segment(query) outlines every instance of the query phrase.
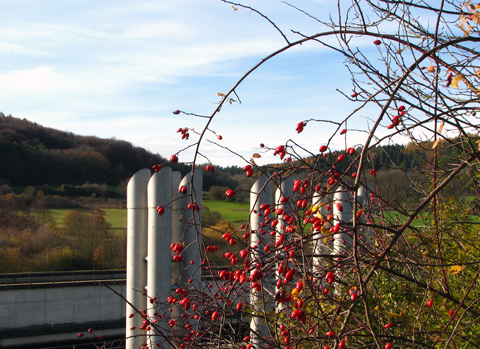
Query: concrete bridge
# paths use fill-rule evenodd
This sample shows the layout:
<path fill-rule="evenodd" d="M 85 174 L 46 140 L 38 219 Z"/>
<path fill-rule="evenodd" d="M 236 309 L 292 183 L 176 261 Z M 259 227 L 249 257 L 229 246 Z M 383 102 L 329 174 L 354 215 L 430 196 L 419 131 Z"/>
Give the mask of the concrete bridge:
<path fill-rule="evenodd" d="M 117 293 L 125 297 L 125 270 L 110 270 L 108 271 L 80 271 L 18 274 L 0 274 L 0 348 L 30 348 L 51 346 L 66 348 L 79 348 L 102 344 L 97 336 L 103 336 L 107 341 L 117 340 L 120 347 L 125 337 L 125 302 Z M 87 332 L 89 327 L 97 337 Z M 77 337 L 78 333 L 83 333 L 84 337 Z"/>

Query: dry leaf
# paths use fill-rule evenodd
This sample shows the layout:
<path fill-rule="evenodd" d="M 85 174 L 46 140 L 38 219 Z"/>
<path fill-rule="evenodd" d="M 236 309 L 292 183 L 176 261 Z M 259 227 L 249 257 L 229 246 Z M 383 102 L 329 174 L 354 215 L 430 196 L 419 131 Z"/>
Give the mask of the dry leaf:
<path fill-rule="evenodd" d="M 435 149 L 438 145 L 440 141 L 440 139 L 437 139 L 434 143 L 432 147 L 432 149 Z"/>
<path fill-rule="evenodd" d="M 257 153 L 255 153 L 251 156 L 254 158 L 261 158 L 261 155 Z"/>
<path fill-rule="evenodd" d="M 455 266 L 451 266 L 449 271 L 451 271 L 449 272 L 455 275 L 459 274 L 459 273 L 465 268 L 459 265 L 453 265 Z"/>
<path fill-rule="evenodd" d="M 438 131 L 438 133 L 441 133 L 443 129 L 444 125 L 444 123 L 442 123 L 439 128 Z"/>
<path fill-rule="evenodd" d="M 455 89 L 458 88 L 458 81 L 462 79 L 461 78 L 459 75 L 457 75 L 452 79 L 451 86 L 451 87 Z"/>

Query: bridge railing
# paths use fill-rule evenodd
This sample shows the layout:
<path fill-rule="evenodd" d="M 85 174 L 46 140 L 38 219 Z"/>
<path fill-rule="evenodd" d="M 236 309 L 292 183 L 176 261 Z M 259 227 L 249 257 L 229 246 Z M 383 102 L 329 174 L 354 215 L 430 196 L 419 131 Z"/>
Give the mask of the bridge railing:
<path fill-rule="evenodd" d="M 94 269 L 92 270 L 80 270 L 58 271 L 15 273 L 4 273 L 0 274 L 0 286 L 25 285 L 45 284 L 68 283 L 90 282 L 111 281 L 126 281 L 126 270 L 124 269 L 98 270 Z"/>

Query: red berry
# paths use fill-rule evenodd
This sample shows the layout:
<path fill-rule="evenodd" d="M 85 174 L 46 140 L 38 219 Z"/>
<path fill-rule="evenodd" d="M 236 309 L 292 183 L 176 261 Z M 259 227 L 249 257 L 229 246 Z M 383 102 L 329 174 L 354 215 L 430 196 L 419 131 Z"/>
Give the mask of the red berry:
<path fill-rule="evenodd" d="M 207 165 L 206 167 L 206 171 L 209 172 L 214 173 L 215 171 L 215 169 L 213 165 Z"/>
<path fill-rule="evenodd" d="M 296 127 L 296 129 L 297 133 L 301 133 L 306 125 L 307 124 L 303 122 L 299 122 Z"/>
<path fill-rule="evenodd" d="M 381 41 L 377 39 L 377 41 L 376 39 L 373 43 L 378 46 L 379 45 L 381 44 Z"/>
<path fill-rule="evenodd" d="M 180 114 L 180 110 L 177 110 L 173 111 L 173 114 L 177 115 Z"/>
<path fill-rule="evenodd" d="M 176 164 L 178 163 L 178 159 L 177 155 L 173 154 L 172 156 L 171 154 L 170 161 L 171 163 Z"/>
<path fill-rule="evenodd" d="M 329 283 L 333 283 L 333 282 L 335 279 L 335 274 L 332 272 L 328 272 L 326 276 L 326 281 Z"/>
<path fill-rule="evenodd" d="M 433 306 L 433 299 L 430 299 L 428 303 L 427 302 L 427 307 L 429 307 L 429 308 Z"/>
<path fill-rule="evenodd" d="M 325 145 L 322 145 L 319 150 L 322 154 L 323 153 L 329 148 Z"/>
<path fill-rule="evenodd" d="M 338 162 L 342 162 L 344 160 L 345 156 L 344 154 L 340 154 L 337 159 Z"/>
<path fill-rule="evenodd" d="M 228 189 L 225 193 L 226 196 L 229 197 L 233 197 L 237 194 L 236 193 L 234 190 L 230 189 Z"/>
<path fill-rule="evenodd" d="M 213 313 L 211 317 L 211 318 L 214 322 L 219 316 L 220 315 L 218 311 L 217 311 L 213 312 Z"/>
<path fill-rule="evenodd" d="M 157 206 L 157 209 L 156 209 L 159 215 L 163 215 L 165 211 L 164 209 L 165 208 L 161 206 Z"/>
<path fill-rule="evenodd" d="M 217 135 L 217 138 L 220 140 L 224 139 L 223 138 L 221 135 Z"/>
<path fill-rule="evenodd" d="M 392 347 L 392 342 L 391 344 L 390 342 L 386 344 L 385 349 L 391 349 Z"/>
<path fill-rule="evenodd" d="M 243 306 L 244 305 L 240 302 L 239 302 L 236 307 L 236 309 L 239 313 L 240 312 Z"/>

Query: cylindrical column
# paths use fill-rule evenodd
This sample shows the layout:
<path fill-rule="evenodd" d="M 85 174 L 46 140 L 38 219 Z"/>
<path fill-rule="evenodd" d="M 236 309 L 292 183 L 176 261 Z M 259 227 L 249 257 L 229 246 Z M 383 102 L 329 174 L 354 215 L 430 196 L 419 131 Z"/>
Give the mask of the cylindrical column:
<path fill-rule="evenodd" d="M 368 212 L 369 204 L 369 198 L 370 186 L 373 186 L 372 183 L 367 183 L 367 186 L 359 185 L 357 192 L 357 200 L 359 207 L 357 207 L 357 213 L 360 209 Z M 372 230 L 366 227 L 362 227 L 358 230 L 358 234 L 361 240 L 362 244 L 366 245 L 370 244 L 370 240 L 372 237 Z M 360 225 L 366 223 L 365 214 L 360 215 L 358 220 Z"/>
<path fill-rule="evenodd" d="M 251 276 L 253 276 L 255 271 L 255 266 L 262 261 L 263 251 L 265 244 L 272 241 L 268 233 L 261 234 L 261 225 L 265 220 L 259 206 L 263 204 L 267 204 L 271 205 L 272 199 L 272 191 L 270 182 L 267 183 L 267 177 L 261 176 L 254 184 L 251 189 L 250 200 L 250 226 L 252 231 L 251 236 L 251 259 L 252 271 Z M 252 318 L 250 323 L 251 335 L 251 344 L 256 348 L 262 348 L 262 336 L 267 335 L 267 328 L 263 319 L 259 318 L 263 313 L 262 297 L 260 293 L 253 287 L 250 292 L 250 303 L 253 308 Z"/>
<path fill-rule="evenodd" d="M 340 228 L 339 233 L 336 233 L 334 243 L 334 254 L 347 254 L 350 249 L 352 245 L 352 239 L 351 234 L 346 233 L 345 230 L 351 223 L 353 221 L 352 212 L 353 197 L 352 197 L 351 193 L 347 192 L 343 187 L 339 187 L 336 191 L 334 195 L 333 216 L 334 214 L 334 224 L 340 224 Z"/>
<path fill-rule="evenodd" d="M 126 309 L 126 348 L 134 348 L 139 347 L 145 342 L 145 337 L 140 329 L 143 320 L 142 315 L 138 313 L 145 309 L 145 298 L 143 295 L 147 281 L 147 266 L 144 259 L 147 255 L 147 232 L 148 228 L 147 199 L 147 188 L 151 173 L 149 169 L 142 169 L 135 174 L 130 180 L 127 186 L 127 265 L 126 298 L 127 302 Z M 134 313 L 133 317 L 129 316 Z"/>
<path fill-rule="evenodd" d="M 201 277 L 201 259 L 202 237 L 200 228 L 202 200 L 203 177 L 201 170 L 196 170 L 193 175 L 190 173 L 183 178 L 179 187 L 186 186 L 186 195 L 178 202 L 181 206 L 180 210 L 182 218 L 178 226 L 179 231 L 175 233 L 182 237 L 185 244 L 185 248 L 183 253 L 182 270 L 180 280 L 180 287 L 186 287 L 190 282 L 188 281 L 192 278 L 192 282 L 196 287 L 200 287 Z"/>
<path fill-rule="evenodd" d="M 321 256 L 329 254 L 332 252 L 333 244 L 324 232 L 329 232 L 331 225 L 326 219 L 332 212 L 327 210 L 328 205 L 332 200 L 332 195 L 326 192 L 313 193 L 312 206 L 316 208 L 316 213 L 319 219 L 325 220 L 324 225 L 315 227 L 313 233 L 313 254 L 314 256 L 312 262 L 315 273 L 320 273 L 325 263 L 325 257 Z"/>
<path fill-rule="evenodd" d="M 184 230 L 183 217 L 184 212 L 182 209 L 182 205 L 189 205 L 182 198 L 186 198 L 187 192 L 180 192 L 180 185 L 182 178 L 181 173 L 175 170 L 172 174 L 172 226 L 171 243 L 176 244 L 182 242 Z M 176 320 L 175 326 L 173 328 L 177 333 L 181 333 L 181 331 L 185 331 L 185 321 L 181 316 L 183 308 L 179 303 L 170 304 L 172 310 L 171 313 L 171 318 Z M 171 295 L 177 298 L 178 294 L 174 291 L 180 283 L 180 279 L 182 272 L 182 263 L 178 262 L 171 262 Z M 175 253 L 171 250 L 171 259 Z M 175 343 L 179 346 L 180 346 L 180 343 Z"/>
<path fill-rule="evenodd" d="M 171 224 L 172 218 L 171 214 L 172 184 L 172 170 L 166 167 L 152 176 L 148 184 L 148 229 L 147 294 L 147 306 L 149 318 L 153 320 L 157 311 L 154 300 L 157 298 L 162 304 L 170 296 L 171 284 L 171 252 L 170 248 L 171 238 Z M 152 335 L 149 340 L 151 347 L 159 347 L 164 341 L 161 337 Z M 164 213 L 160 214 L 157 210 L 158 205 L 162 207 Z"/>
<path fill-rule="evenodd" d="M 283 251 L 282 246 L 289 243 L 289 239 L 285 235 L 285 216 L 292 214 L 290 207 L 294 205 L 295 199 L 294 201 L 293 183 L 294 181 L 292 177 L 288 177 L 283 179 L 275 193 L 275 201 L 277 210 L 283 210 L 284 214 L 279 216 L 278 217 L 278 223 L 276 227 L 276 231 L 275 246 L 279 248 L 277 252 L 277 257 Z M 280 313 L 286 306 L 280 302 L 277 302 L 276 309 L 277 313 Z M 275 281 L 278 281 L 281 277 L 277 271 L 275 271 Z M 276 293 L 280 292 L 280 288 L 276 284 L 275 291 Z M 288 201 L 284 202 L 283 203 L 282 199 L 287 197 Z M 279 262 L 276 269 L 274 270 L 278 270 Z"/>
<path fill-rule="evenodd" d="M 172 226 L 171 243 L 177 243 L 181 241 L 183 234 L 183 232 L 180 227 L 180 221 L 182 213 L 181 210 L 182 201 L 180 198 L 186 194 L 179 192 L 180 184 L 182 178 L 180 172 L 176 171 L 172 173 Z M 171 285 L 177 285 L 179 281 L 181 273 L 181 263 L 171 263 Z M 171 256 L 173 257 L 174 252 L 171 252 Z"/>

